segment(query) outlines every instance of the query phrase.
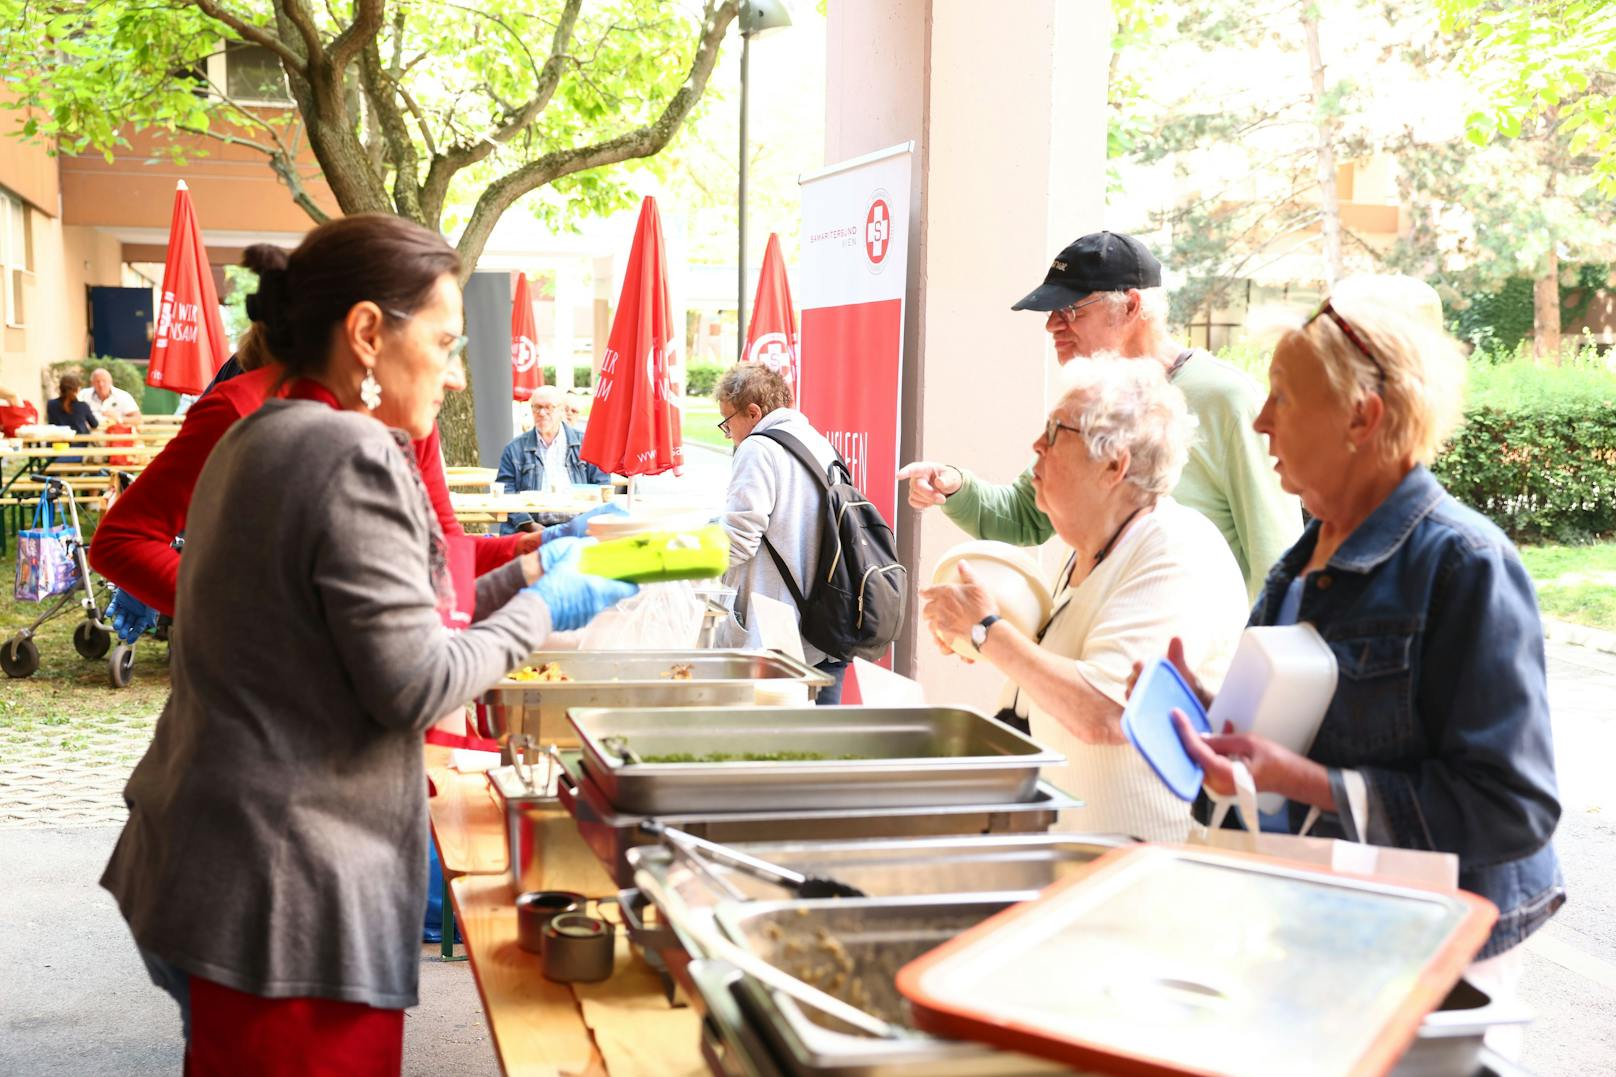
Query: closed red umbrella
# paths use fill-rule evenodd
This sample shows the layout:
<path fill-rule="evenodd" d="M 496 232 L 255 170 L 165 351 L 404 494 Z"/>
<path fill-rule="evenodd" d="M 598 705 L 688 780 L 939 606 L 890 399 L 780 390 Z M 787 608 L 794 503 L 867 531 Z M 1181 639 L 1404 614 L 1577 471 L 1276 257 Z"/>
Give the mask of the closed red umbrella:
<path fill-rule="evenodd" d="M 667 274 L 659 213 L 654 198 L 644 197 L 623 285 L 580 452 L 581 458 L 609 472 L 628 476 L 657 474 L 683 466 L 681 407 L 668 374 L 678 348 L 667 287 Z"/>
<path fill-rule="evenodd" d="M 182 179 L 177 186 L 161 294 L 146 382 L 151 386 L 185 394 L 200 394 L 227 359 L 229 352 L 212 273 L 187 186 Z"/>
<path fill-rule="evenodd" d="M 537 333 L 528 280 L 526 273 L 518 273 L 513 305 L 511 337 L 511 355 L 513 378 L 513 400 L 527 402 L 535 389 L 545 383 L 538 361 Z"/>
<path fill-rule="evenodd" d="M 794 401 L 798 394 L 800 382 L 800 352 L 796 315 L 778 235 L 771 233 L 768 241 L 757 288 L 744 356 L 746 361 L 763 364 L 782 376 L 790 385 Z"/>

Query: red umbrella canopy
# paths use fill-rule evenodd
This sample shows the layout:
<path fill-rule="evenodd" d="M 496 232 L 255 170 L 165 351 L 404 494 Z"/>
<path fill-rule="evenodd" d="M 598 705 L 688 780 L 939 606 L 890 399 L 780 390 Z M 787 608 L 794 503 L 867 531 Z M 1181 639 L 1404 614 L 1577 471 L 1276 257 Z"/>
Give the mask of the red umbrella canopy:
<path fill-rule="evenodd" d="M 744 355 L 746 361 L 763 364 L 782 376 L 790 385 L 795 401 L 800 386 L 800 349 L 795 310 L 792 301 L 785 263 L 777 233 L 770 233 L 754 302 Z"/>
<path fill-rule="evenodd" d="M 544 384 L 543 376 L 539 364 L 536 327 L 528 279 L 525 273 L 518 273 L 517 278 L 512 317 L 511 340 L 511 356 L 513 379 L 513 400 L 527 402 L 536 388 Z"/>
<path fill-rule="evenodd" d="M 674 392 L 669 373 L 678 346 L 672 319 L 660 218 L 654 197 L 644 197 L 620 298 L 600 370 L 599 380 L 580 452 L 581 458 L 619 475 L 651 475 L 682 467 L 681 404 Z"/>
<path fill-rule="evenodd" d="M 227 340 L 220 315 L 217 295 L 201 232 L 185 182 L 178 182 L 156 326 L 146 379 L 148 385 L 184 394 L 201 394 L 228 357 Z"/>

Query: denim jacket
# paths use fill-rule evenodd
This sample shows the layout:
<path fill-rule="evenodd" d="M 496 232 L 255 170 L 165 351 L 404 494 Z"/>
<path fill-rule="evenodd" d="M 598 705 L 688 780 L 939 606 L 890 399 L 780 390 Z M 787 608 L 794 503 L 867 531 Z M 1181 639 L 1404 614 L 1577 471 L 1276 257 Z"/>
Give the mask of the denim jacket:
<path fill-rule="evenodd" d="M 545 486 L 545 452 L 539 442 L 536 430 L 528 430 L 508 443 L 502 454 L 496 478 L 510 492 L 543 490 Z M 611 481 L 608 474 L 595 465 L 581 460 L 579 453 L 583 435 L 569 424 L 564 423 L 558 435 L 567 438 L 567 482 L 577 484 L 605 484 Z M 530 520 L 531 516 L 525 513 L 512 513 L 500 532 L 506 534 L 515 532 L 519 525 Z"/>
<path fill-rule="evenodd" d="M 1492 900 L 1501 916 L 1479 957 L 1489 957 L 1514 947 L 1545 922 L 1565 900 L 1564 883 L 1551 841 L 1560 813 L 1552 749 L 1543 637 L 1534 588 L 1511 543 L 1488 519 L 1456 502 L 1423 466 L 1417 466 L 1304 584 L 1298 620 L 1311 622 L 1335 652 L 1339 673 L 1337 689 L 1308 755 L 1328 768 L 1339 799 L 1342 768 L 1364 776 L 1369 802 L 1367 833 L 1357 836 L 1373 844 L 1456 853 L 1460 864 L 1460 887 Z M 1270 573 L 1250 619 L 1252 626 L 1273 624 L 1287 588 L 1312 555 L 1320 525 L 1314 520 Z M 1323 836 L 1346 836 L 1341 819 L 1327 814 L 1315 832 Z M 1291 830 L 1300 829 L 1306 808 L 1292 803 Z"/>

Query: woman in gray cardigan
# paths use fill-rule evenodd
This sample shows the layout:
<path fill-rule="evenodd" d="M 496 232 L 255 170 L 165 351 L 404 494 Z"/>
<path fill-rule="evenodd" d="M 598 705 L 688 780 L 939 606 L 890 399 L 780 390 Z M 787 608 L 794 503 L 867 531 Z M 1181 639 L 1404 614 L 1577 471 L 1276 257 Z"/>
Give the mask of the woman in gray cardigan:
<path fill-rule="evenodd" d="M 172 650 L 172 696 L 124 793 L 131 813 L 101 882 L 116 898 L 155 982 L 174 994 L 188 1023 L 188 1074 L 302 1072 L 317 1059 L 341 1059 L 344 1073 L 398 1073 L 402 1048 L 402 1010 L 416 1003 L 420 927 L 426 902 L 427 826 L 421 734 L 438 718 L 496 681 L 557 629 L 580 626 L 633 587 L 577 574 L 565 540 L 478 579 L 476 623 L 456 634 L 441 626 L 439 608 L 454 600 L 440 531 L 408 447 L 431 431 L 449 372 L 465 342 L 456 255 L 439 235 L 398 218 L 379 214 L 346 217 L 314 229 L 282 269 L 263 271 L 256 301 L 272 349 L 287 368 L 288 390 L 231 429 L 212 454 L 196 486 L 180 575 Z"/>

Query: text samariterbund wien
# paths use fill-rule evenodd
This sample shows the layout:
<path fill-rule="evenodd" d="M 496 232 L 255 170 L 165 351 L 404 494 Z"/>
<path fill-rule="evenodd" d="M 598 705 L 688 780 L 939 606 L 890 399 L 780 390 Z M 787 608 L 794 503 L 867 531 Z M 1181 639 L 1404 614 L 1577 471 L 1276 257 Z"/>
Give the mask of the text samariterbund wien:
<path fill-rule="evenodd" d="M 164 292 L 156 334 L 156 347 L 162 349 L 172 342 L 195 342 L 199 337 L 200 305 L 195 303 L 176 303 L 174 292 Z"/>
<path fill-rule="evenodd" d="M 865 490 L 868 466 L 870 434 L 862 431 L 826 430 L 825 436 L 832 446 L 848 466 L 851 482 L 859 490 Z"/>
<path fill-rule="evenodd" d="M 835 240 L 840 240 L 839 246 L 853 247 L 858 244 L 862 230 L 861 226 L 846 226 L 811 234 L 808 241 L 813 244 Z"/>

